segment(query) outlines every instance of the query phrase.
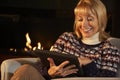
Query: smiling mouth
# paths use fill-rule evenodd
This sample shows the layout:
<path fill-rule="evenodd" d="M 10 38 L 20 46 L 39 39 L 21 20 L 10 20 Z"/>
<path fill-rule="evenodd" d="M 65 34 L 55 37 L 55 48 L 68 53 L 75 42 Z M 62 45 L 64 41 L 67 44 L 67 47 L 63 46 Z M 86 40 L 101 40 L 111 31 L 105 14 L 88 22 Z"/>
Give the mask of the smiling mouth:
<path fill-rule="evenodd" d="M 88 31 L 89 33 L 92 29 L 92 27 L 88 27 L 90 28 L 82 29 L 82 30 L 87 33 Z"/>

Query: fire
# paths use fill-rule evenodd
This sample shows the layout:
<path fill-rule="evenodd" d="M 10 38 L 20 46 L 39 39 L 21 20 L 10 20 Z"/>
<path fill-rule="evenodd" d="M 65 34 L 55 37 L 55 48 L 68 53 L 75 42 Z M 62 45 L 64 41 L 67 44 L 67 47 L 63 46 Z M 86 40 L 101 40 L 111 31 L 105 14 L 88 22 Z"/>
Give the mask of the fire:
<path fill-rule="evenodd" d="M 42 47 L 40 42 L 36 43 L 38 44 L 38 49 L 42 49 L 43 51 L 43 47 Z"/>
<path fill-rule="evenodd" d="M 43 50 L 43 47 L 42 47 L 40 42 L 37 43 L 37 46 L 33 47 L 32 48 L 31 41 L 31 40 L 29 36 L 29 33 L 27 33 L 25 34 L 26 40 L 26 47 L 24 49 L 25 52 L 30 51 L 34 51 L 38 49 L 41 50 Z M 17 52 L 17 49 L 11 48 L 10 47 L 10 51 L 15 52 Z"/>
<path fill-rule="evenodd" d="M 10 48 L 10 51 L 16 52 L 17 50 L 13 48 Z"/>
<path fill-rule="evenodd" d="M 53 49 L 53 46 L 51 46 L 50 51 Z"/>
<path fill-rule="evenodd" d="M 29 47 L 27 48 L 32 49 L 31 42 L 31 40 L 28 33 L 26 33 L 26 38 L 27 42 L 26 43 L 26 47 Z"/>
<path fill-rule="evenodd" d="M 34 47 L 31 46 L 31 40 L 29 36 L 29 33 L 26 33 L 26 41 L 27 39 L 26 46 L 26 47 L 28 47 L 23 50 L 28 51 L 28 48 L 30 50 L 34 50 L 38 49 L 43 50 L 43 47 L 42 47 L 40 42 L 37 43 L 37 48 L 36 46 Z"/>

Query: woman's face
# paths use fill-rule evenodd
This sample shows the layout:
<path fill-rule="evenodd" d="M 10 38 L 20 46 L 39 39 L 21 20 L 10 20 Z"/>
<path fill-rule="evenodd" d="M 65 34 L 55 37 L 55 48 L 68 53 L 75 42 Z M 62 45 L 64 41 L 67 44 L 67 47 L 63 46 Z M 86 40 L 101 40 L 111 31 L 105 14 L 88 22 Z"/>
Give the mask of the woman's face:
<path fill-rule="evenodd" d="M 91 10 L 83 9 L 84 10 L 81 9 L 79 13 L 81 14 L 76 15 L 76 29 L 81 33 L 82 37 L 83 38 L 87 38 L 91 37 L 99 31 L 99 28 L 97 16 L 90 11 Z"/>

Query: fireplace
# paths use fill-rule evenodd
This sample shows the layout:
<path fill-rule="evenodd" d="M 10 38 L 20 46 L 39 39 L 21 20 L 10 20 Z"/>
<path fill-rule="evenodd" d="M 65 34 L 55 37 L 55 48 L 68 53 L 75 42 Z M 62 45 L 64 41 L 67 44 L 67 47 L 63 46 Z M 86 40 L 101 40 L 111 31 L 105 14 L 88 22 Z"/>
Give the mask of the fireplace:
<path fill-rule="evenodd" d="M 4 8 L 4 9 L 0 15 L 0 38 L 1 36 L 0 43 L 0 57 L 1 55 L 0 63 L 4 60 L 10 58 L 15 58 L 28 57 L 32 57 L 27 54 L 26 50 L 32 50 L 36 49 L 34 48 L 39 46 L 37 45 L 41 45 L 42 46 L 44 50 L 49 50 L 50 48 L 54 43 L 59 36 L 61 34 L 66 31 L 73 31 L 73 25 L 74 19 L 73 14 L 71 10 L 65 10 L 67 11 L 61 10 L 55 10 L 37 9 L 33 9 L 15 8 L 9 8 L 9 9 Z M 27 32 L 28 33 L 31 41 L 30 44 L 32 47 L 33 48 L 27 47 L 26 46 L 26 41 L 27 43 L 26 36 Z M 37 49 L 39 49 L 39 48 L 35 48 Z"/>

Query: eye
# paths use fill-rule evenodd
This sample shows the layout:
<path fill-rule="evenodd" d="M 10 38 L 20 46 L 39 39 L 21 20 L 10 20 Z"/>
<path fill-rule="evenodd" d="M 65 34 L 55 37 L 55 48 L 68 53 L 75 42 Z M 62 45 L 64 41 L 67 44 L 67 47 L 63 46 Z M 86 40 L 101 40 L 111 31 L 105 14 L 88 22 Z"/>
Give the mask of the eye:
<path fill-rule="evenodd" d="M 93 17 L 88 17 L 88 21 L 93 21 Z"/>
<path fill-rule="evenodd" d="M 80 19 L 77 20 L 80 21 L 80 22 L 84 20 L 80 18 Z"/>
<path fill-rule="evenodd" d="M 82 22 L 80 21 L 82 21 L 84 20 L 80 17 L 79 16 L 78 21 Z"/>

